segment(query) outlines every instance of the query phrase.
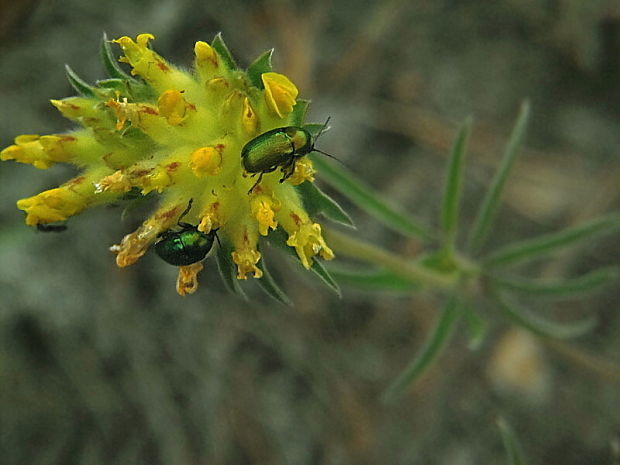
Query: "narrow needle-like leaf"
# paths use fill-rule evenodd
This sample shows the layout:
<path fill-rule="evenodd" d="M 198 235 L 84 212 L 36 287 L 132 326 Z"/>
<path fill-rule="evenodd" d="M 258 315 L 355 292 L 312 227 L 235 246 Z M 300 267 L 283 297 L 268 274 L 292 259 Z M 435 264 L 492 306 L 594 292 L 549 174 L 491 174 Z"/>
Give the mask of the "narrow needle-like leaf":
<path fill-rule="evenodd" d="M 263 272 L 263 276 L 259 279 L 255 280 L 258 284 L 265 292 L 268 295 L 280 303 L 287 306 L 292 306 L 292 302 L 289 298 L 279 286 L 267 268 L 264 253 L 258 266 Z"/>
<path fill-rule="evenodd" d="M 320 177 L 361 209 L 365 211 L 389 228 L 404 235 L 428 240 L 432 238 L 432 234 L 424 227 L 410 219 L 408 215 L 389 205 L 367 186 L 342 167 L 328 162 L 317 155 L 311 155 L 312 161 L 320 173 Z"/>
<path fill-rule="evenodd" d="M 511 135 L 505 148 L 501 163 L 482 202 L 474 222 L 468 241 L 469 250 L 473 252 L 479 250 L 484 243 L 486 239 L 498 208 L 504 186 L 513 165 L 519 152 L 523 139 L 530 113 L 530 107 L 529 102 L 525 101 L 521 106 L 520 112 Z"/>
<path fill-rule="evenodd" d="M 494 296 L 499 305 L 500 310 L 514 323 L 540 336 L 558 339 L 568 339 L 580 336 L 588 332 L 596 325 L 596 318 L 590 318 L 575 322 L 569 323 L 558 323 L 542 319 L 533 315 L 509 302 L 508 299 L 499 292 L 494 292 Z"/>
<path fill-rule="evenodd" d="M 526 465 L 526 461 L 524 457 L 524 453 L 521 445 L 513 429 L 504 418 L 501 417 L 497 419 L 497 424 L 501 434 L 503 443 L 505 448 L 508 460 L 507 465 Z"/>
<path fill-rule="evenodd" d="M 482 318 L 472 306 L 470 302 L 464 305 L 463 312 L 464 318 L 469 334 L 468 348 L 471 350 L 478 350 L 483 343 L 488 331 L 488 321 Z"/>
<path fill-rule="evenodd" d="M 613 214 L 604 217 L 598 218 L 585 224 L 554 233 L 544 235 L 507 246 L 492 254 L 484 260 L 484 264 L 488 267 L 497 267 L 504 266 L 535 259 L 563 248 L 592 237 L 597 234 L 611 232 L 620 227 L 620 214 Z"/>
<path fill-rule="evenodd" d="M 352 220 L 349 216 L 336 201 L 322 191 L 313 182 L 305 182 L 296 186 L 296 190 L 300 193 L 307 211 L 312 216 L 320 214 L 333 221 L 349 227 L 355 228 Z"/>
<path fill-rule="evenodd" d="M 86 97 L 95 97 L 94 87 L 90 85 L 83 80 L 71 69 L 69 65 L 65 65 L 66 73 L 68 79 L 72 87 L 80 94 Z"/>
<path fill-rule="evenodd" d="M 345 266 L 337 264 L 330 264 L 326 268 L 332 276 L 342 285 L 356 288 L 366 292 L 376 292 L 403 293 L 410 294 L 420 289 L 421 285 L 397 274 L 385 269 L 361 269 L 357 267 Z"/>
<path fill-rule="evenodd" d="M 383 401 L 388 402 L 395 400 L 404 390 L 429 368 L 446 346 L 461 315 L 461 303 L 456 296 L 452 296 L 445 305 L 430 336 L 418 354 L 399 376 L 384 392 L 382 397 Z"/>
<path fill-rule="evenodd" d="M 463 163 L 466 152 L 467 144 L 471 128 L 471 118 L 468 118 L 460 130 L 452 148 L 445 182 L 440 219 L 445 242 L 444 246 L 449 250 L 453 249 L 457 230 L 459 213 L 459 203 L 461 191 L 463 172 Z"/>
<path fill-rule="evenodd" d="M 113 78 L 124 79 L 128 79 L 133 80 L 133 78 L 122 69 L 118 63 L 118 62 L 111 47 L 106 33 L 104 31 L 103 36 L 100 52 L 104 66 L 109 76 Z"/>
<path fill-rule="evenodd" d="M 222 241 L 222 245 L 217 248 L 217 253 L 216 255 L 218 267 L 224 285 L 229 292 L 246 300 L 247 298 L 236 277 L 234 264 L 231 259 L 231 255 L 232 247 L 228 244 Z"/>
<path fill-rule="evenodd" d="M 340 297 L 342 297 L 342 295 L 339 284 L 335 280 L 321 262 L 315 259 L 310 269 L 329 287 Z"/>
<path fill-rule="evenodd" d="M 520 278 L 499 278 L 495 277 L 494 281 L 503 288 L 514 291 L 522 292 L 531 295 L 553 298 L 564 298 L 573 297 L 595 291 L 599 289 L 620 277 L 620 269 L 617 267 L 610 267 L 596 270 L 578 277 L 555 282 L 543 282 Z"/>
<path fill-rule="evenodd" d="M 286 233 L 280 228 L 270 232 L 266 239 L 269 243 L 288 254 L 299 260 L 294 248 L 287 245 Z M 325 268 L 320 261 L 314 259 L 310 270 L 314 272 L 316 276 L 335 292 L 341 298 L 341 291 L 339 285 Z"/>

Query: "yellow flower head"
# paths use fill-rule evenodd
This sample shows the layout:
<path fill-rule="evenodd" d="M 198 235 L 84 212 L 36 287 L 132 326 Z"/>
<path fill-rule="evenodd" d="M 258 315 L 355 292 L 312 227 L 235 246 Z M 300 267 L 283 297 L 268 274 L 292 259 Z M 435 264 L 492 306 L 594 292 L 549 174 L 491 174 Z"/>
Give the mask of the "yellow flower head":
<path fill-rule="evenodd" d="M 119 267 L 131 266 L 153 246 L 160 258 L 180 267 L 176 288 L 180 295 L 192 294 L 198 287 L 197 275 L 202 268 L 202 260 L 214 247 L 221 267 L 228 263 L 239 280 L 250 274 L 259 279 L 266 272 L 258 249 L 260 237 L 288 232 L 288 246 L 294 247 L 304 267 L 308 268 L 317 254 L 328 260 L 334 255 L 322 238 L 320 226 L 310 220 L 297 185 L 315 180 L 312 165 L 306 158 L 292 157 L 288 144 L 261 139 L 261 150 L 250 154 L 258 168 L 249 174 L 242 167 L 242 151 L 248 142 L 274 129 L 302 125 L 307 102 L 297 102 L 298 89 L 286 76 L 272 72 L 267 61 L 259 59 L 245 71 L 239 70 L 219 34 L 211 45 L 200 41 L 195 44 L 194 68 L 191 72 L 175 67 L 150 48 L 154 35 L 141 33 L 135 40 L 127 36 L 104 43 L 106 62 L 112 78 L 91 86 L 69 72 L 71 82 L 82 95 L 50 102 L 64 115 L 80 127 L 64 134 L 17 136 L 14 143 L 0 152 L 0 160 L 12 160 L 45 169 L 56 163 L 70 163 L 82 170 L 78 176 L 61 186 L 18 201 L 17 206 L 26 213 L 26 224 L 35 225 L 64 221 L 92 206 L 121 202 L 127 198 L 153 193 L 159 197 L 159 204 L 153 214 L 136 230 L 111 247 Z M 132 68 L 129 75 L 115 61 L 111 44 L 118 44 L 124 54 L 119 60 Z M 279 160 L 274 167 L 265 150 L 275 150 Z"/>

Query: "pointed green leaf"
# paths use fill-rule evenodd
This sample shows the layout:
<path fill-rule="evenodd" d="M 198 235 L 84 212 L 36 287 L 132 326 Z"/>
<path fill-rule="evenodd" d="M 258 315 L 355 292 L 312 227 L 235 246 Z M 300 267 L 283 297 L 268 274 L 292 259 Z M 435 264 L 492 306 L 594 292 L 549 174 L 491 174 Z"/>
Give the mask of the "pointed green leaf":
<path fill-rule="evenodd" d="M 578 337 L 590 331 L 595 326 L 597 322 L 595 318 L 590 318 L 575 322 L 569 323 L 558 323 L 542 319 L 508 302 L 507 298 L 498 292 L 494 292 L 494 296 L 498 304 L 501 311 L 514 323 L 540 336 L 559 339 L 566 339 Z"/>
<path fill-rule="evenodd" d="M 447 249 L 453 250 L 458 223 L 459 211 L 459 205 L 463 174 L 463 164 L 470 132 L 471 130 L 471 118 L 468 118 L 460 130 L 452 148 L 444 187 L 443 200 L 441 211 L 441 224 Z"/>
<path fill-rule="evenodd" d="M 329 263 L 331 264 L 326 267 L 330 274 L 340 285 L 352 287 L 360 289 L 364 291 L 373 292 L 382 291 L 391 293 L 410 294 L 419 290 L 420 285 L 387 270 L 381 269 L 363 269 Z"/>
<path fill-rule="evenodd" d="M 128 96 L 130 100 L 137 101 L 150 101 L 157 102 L 157 92 L 151 86 L 144 82 L 134 79 L 130 80 L 125 80 L 128 91 Z"/>
<path fill-rule="evenodd" d="M 111 47 L 106 33 L 104 31 L 103 36 L 101 44 L 100 51 L 101 57 L 105 68 L 109 76 L 113 78 L 124 79 L 133 79 L 130 75 L 125 72 L 120 66 L 116 57 Z"/>
<path fill-rule="evenodd" d="M 331 126 L 325 126 L 325 123 L 307 123 L 303 125 L 303 128 L 307 130 L 311 135 L 316 136 L 321 130 L 324 134 L 325 133 L 331 129 Z"/>
<path fill-rule="evenodd" d="M 468 244 L 471 251 L 478 251 L 484 243 L 487 237 L 498 208 L 504 186 L 521 147 L 529 118 L 530 110 L 529 102 L 525 101 L 522 105 L 516 122 L 510 137 L 505 148 L 503 156 L 499 167 L 493 178 L 490 186 L 484 198 L 476 216 L 469 238 Z"/>
<path fill-rule="evenodd" d="M 72 87 L 80 94 L 86 97 L 95 97 L 95 88 L 87 83 L 83 80 L 66 64 L 65 66 L 66 72 L 67 77 Z"/>
<path fill-rule="evenodd" d="M 305 207 L 311 216 L 322 214 L 327 218 L 333 221 L 355 229 L 354 223 L 350 217 L 336 201 L 323 192 L 312 182 L 305 182 L 295 187 L 297 191 L 301 196 Z"/>
<path fill-rule="evenodd" d="M 281 289 L 269 271 L 266 264 L 265 255 L 261 253 L 261 260 L 257 265 L 263 272 L 263 276 L 256 281 L 266 294 L 278 302 L 286 306 L 291 306 L 293 305 L 290 299 Z"/>
<path fill-rule="evenodd" d="M 261 54 L 247 69 L 247 74 L 252 84 L 259 89 L 263 89 L 264 85 L 261 77 L 263 73 L 272 72 L 272 65 L 271 60 L 274 50 L 273 48 Z"/>
<path fill-rule="evenodd" d="M 304 120 L 309 106 L 310 102 L 309 100 L 301 99 L 297 99 L 296 104 L 293 106 L 293 110 L 290 116 L 290 124 L 294 126 L 302 126 Z"/>
<path fill-rule="evenodd" d="M 283 229 L 279 228 L 275 230 L 271 231 L 267 237 L 267 241 L 274 246 L 299 260 L 294 248 L 287 245 L 287 234 Z M 341 293 L 339 285 L 331 276 L 322 264 L 315 258 L 310 269 L 315 275 L 329 287 L 341 298 Z"/>
<path fill-rule="evenodd" d="M 598 290 L 613 281 L 620 277 L 620 268 L 616 267 L 609 267 L 596 270 L 578 277 L 568 279 L 556 282 L 542 282 L 520 278 L 494 278 L 494 281 L 504 289 L 521 292 L 534 296 L 557 298 L 565 298 L 578 296 Z"/>
<path fill-rule="evenodd" d="M 231 254 L 232 250 L 232 246 L 224 241 L 222 241 L 220 247 L 218 245 L 216 257 L 219 271 L 224 285 L 229 292 L 246 300 L 248 300 L 236 277 L 235 265 L 232 260 Z"/>
<path fill-rule="evenodd" d="M 326 161 L 319 155 L 310 155 L 313 162 L 319 172 L 320 177 L 361 209 L 365 211 L 391 229 L 403 235 L 429 239 L 433 236 L 425 228 L 419 225 L 398 209 L 389 205 L 367 186 L 342 167 Z"/>
<path fill-rule="evenodd" d="M 544 235 L 509 245 L 492 254 L 483 261 L 486 267 L 499 267 L 529 261 L 584 240 L 589 239 L 598 234 L 609 233 L 614 231 L 620 227 L 620 215 L 615 214 L 601 217 L 579 226 L 567 229 L 554 233 Z"/>
<path fill-rule="evenodd" d="M 469 334 L 469 339 L 468 348 L 471 350 L 476 350 L 480 348 L 488 332 L 488 322 L 480 316 L 476 310 L 469 303 L 463 307 L 463 313 L 465 321 Z"/>
<path fill-rule="evenodd" d="M 399 376 L 383 393 L 382 400 L 388 402 L 395 400 L 403 391 L 431 366 L 448 343 L 461 314 L 461 303 L 456 296 L 451 296 L 441 312 L 434 328 L 431 334 L 418 354 Z"/>
<path fill-rule="evenodd" d="M 108 78 L 110 79 L 98 80 L 96 82 L 97 86 L 101 88 L 112 89 L 118 91 L 122 95 L 127 89 L 127 85 L 125 80 L 117 78 Z"/>
<path fill-rule="evenodd" d="M 211 45 L 216 51 L 225 64 L 229 69 L 233 70 L 238 69 L 233 56 L 226 45 L 224 41 L 220 31 L 215 37 Z"/>
<path fill-rule="evenodd" d="M 497 424 L 499 428 L 508 459 L 508 465 L 526 465 L 526 461 L 524 457 L 524 453 L 521 445 L 513 429 L 504 418 L 501 417 L 497 419 Z"/>
<path fill-rule="evenodd" d="M 314 259 L 311 267 L 311 271 L 333 291 L 341 298 L 342 294 L 340 288 L 340 287 L 336 281 L 325 268 L 322 262 Z"/>

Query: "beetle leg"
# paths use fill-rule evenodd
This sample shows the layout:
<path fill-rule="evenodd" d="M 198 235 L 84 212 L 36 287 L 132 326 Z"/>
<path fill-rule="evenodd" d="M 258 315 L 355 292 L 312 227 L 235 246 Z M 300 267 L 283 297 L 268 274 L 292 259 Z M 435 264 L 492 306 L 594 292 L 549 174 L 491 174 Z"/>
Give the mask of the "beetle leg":
<path fill-rule="evenodd" d="M 187 208 L 183 211 L 183 213 L 179 216 L 177 224 L 182 227 L 181 219 L 188 214 L 191 209 L 193 201 L 193 198 L 190 198 Z"/>
<path fill-rule="evenodd" d="M 294 173 L 295 167 L 296 158 L 295 157 L 291 157 L 291 159 L 283 166 L 282 167 L 281 172 L 283 173 L 283 177 L 281 178 L 279 182 L 282 183 L 287 179 Z"/>
<path fill-rule="evenodd" d="M 264 172 L 260 172 L 258 179 L 250 189 L 249 188 L 248 194 L 250 194 L 254 189 L 261 181 L 264 174 Z"/>
<path fill-rule="evenodd" d="M 217 241 L 220 248 L 222 247 L 219 237 L 217 233 L 217 231 L 219 228 L 215 229 L 214 229 L 211 231 L 215 237 Z"/>

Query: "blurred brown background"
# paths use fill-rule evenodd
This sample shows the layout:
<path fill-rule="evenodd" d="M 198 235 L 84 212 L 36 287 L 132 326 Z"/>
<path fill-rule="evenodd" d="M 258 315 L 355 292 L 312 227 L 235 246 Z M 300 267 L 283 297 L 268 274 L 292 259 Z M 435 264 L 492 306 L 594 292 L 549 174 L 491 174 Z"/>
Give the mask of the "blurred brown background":
<path fill-rule="evenodd" d="M 478 351 L 468 351 L 464 327 L 436 366 L 395 405 L 382 405 L 377 397 L 414 354 L 431 328 L 440 300 L 430 297 L 371 294 L 345 289 L 342 302 L 283 259 L 274 265 L 296 307 L 287 310 L 266 299 L 252 282 L 247 284 L 249 303 L 227 295 L 212 264 L 203 272 L 199 291 L 191 297 L 179 298 L 173 289 L 176 270 L 149 254 L 130 269 L 118 270 L 107 247 L 135 228 L 145 212 L 137 211 L 121 221 L 121 208 L 91 211 L 71 221 L 65 234 L 39 234 L 26 227 L 14 201 L 60 184 L 75 172 L 71 167 L 56 166 L 46 171 L 12 163 L 1 163 L 0 180 L 0 463 L 9 465 L 80 464 L 445 464 L 456 465 L 505 463 L 505 456 L 495 421 L 501 414 L 515 428 L 533 464 L 613 464 L 612 450 L 620 435 L 620 326 L 618 285 L 586 300 L 548 305 L 561 312 L 598 314 L 601 323 L 591 335 L 569 345 L 540 341 L 508 327 L 491 306 L 480 309 L 490 322 L 490 336 Z M 471 113 L 474 119 L 462 217 L 467 225 L 495 167 L 520 102 L 529 96 L 534 110 L 526 148 L 511 178 L 490 246 L 569 226 L 618 208 L 620 193 L 620 4 L 617 0 L 377 1 L 228 1 L 152 0 L 98 1 L 0 1 L 0 145 L 5 148 L 16 134 L 60 132 L 71 127 L 47 101 L 74 94 L 63 75 L 65 62 L 87 81 L 105 77 L 97 52 L 103 30 L 111 37 L 149 32 L 157 36 L 152 46 L 173 63 L 190 66 L 194 41 L 211 39 L 219 30 L 242 66 L 266 49 L 275 47 L 275 69 L 292 77 L 303 97 L 312 99 L 310 120 L 323 121 L 331 114 L 333 130 L 324 136 L 321 148 L 337 155 L 374 188 L 428 224 L 435 224 L 446 156 L 459 124 Z M 566 276 L 619 261 L 618 239 L 606 238 L 526 270 L 541 276 Z M 351 207 L 361 237 L 412 258 L 420 245 L 395 235 L 364 214 Z"/>

